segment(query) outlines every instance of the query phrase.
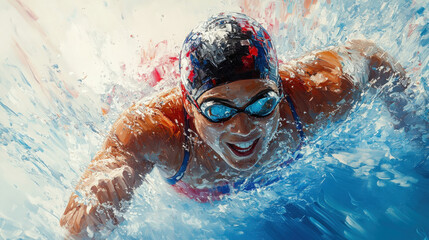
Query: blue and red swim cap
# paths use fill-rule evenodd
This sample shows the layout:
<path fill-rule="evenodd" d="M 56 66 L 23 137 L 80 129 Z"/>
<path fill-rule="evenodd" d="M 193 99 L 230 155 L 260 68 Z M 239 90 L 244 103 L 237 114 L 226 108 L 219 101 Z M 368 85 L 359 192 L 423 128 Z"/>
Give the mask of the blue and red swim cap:
<path fill-rule="evenodd" d="M 181 76 L 182 89 L 186 91 L 192 98 L 196 100 L 206 91 L 216 86 L 239 80 L 248 79 L 269 79 L 276 82 L 279 87 L 281 83 L 278 73 L 278 63 L 276 53 L 270 37 L 267 31 L 257 22 L 253 19 L 243 14 L 237 13 L 222 13 L 210 18 L 192 30 L 185 40 L 181 51 L 179 64 Z"/>

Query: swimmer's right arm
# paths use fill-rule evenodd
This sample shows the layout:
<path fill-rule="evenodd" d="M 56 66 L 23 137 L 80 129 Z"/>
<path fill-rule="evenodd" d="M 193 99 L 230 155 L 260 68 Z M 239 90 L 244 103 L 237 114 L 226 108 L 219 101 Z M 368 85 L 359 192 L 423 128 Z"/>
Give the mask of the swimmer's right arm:
<path fill-rule="evenodd" d="M 151 171 L 159 158 L 168 158 L 168 155 L 178 151 L 171 151 L 179 141 L 173 136 L 180 136 L 178 127 L 174 125 L 157 109 L 145 108 L 141 111 L 140 107 L 133 107 L 122 115 L 114 125 L 101 150 L 94 158 L 82 177 L 70 199 L 65 211 L 59 223 L 66 228 L 72 236 L 81 237 L 92 237 L 92 233 L 110 232 L 114 227 L 122 221 L 119 213 L 125 212 L 127 203 L 132 197 L 134 189 L 141 184 L 146 174 Z"/>

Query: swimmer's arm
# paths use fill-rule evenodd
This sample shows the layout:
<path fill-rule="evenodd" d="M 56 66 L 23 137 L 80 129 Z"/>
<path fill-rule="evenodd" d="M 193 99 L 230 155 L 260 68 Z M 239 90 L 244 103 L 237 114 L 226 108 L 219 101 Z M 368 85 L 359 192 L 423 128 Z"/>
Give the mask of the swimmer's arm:
<path fill-rule="evenodd" d="M 399 129 L 408 125 L 405 121 L 406 117 L 409 113 L 405 111 L 405 106 L 407 103 L 407 96 L 403 93 L 410 84 L 410 80 L 407 76 L 405 71 L 401 64 L 385 51 L 372 42 L 367 40 L 352 40 L 342 47 L 338 47 L 338 53 L 342 58 L 343 68 L 343 72 L 353 72 L 355 76 L 355 82 L 359 85 L 362 90 L 366 90 L 377 89 L 379 95 L 384 101 L 388 109 L 395 121 L 395 127 Z M 354 63 L 357 65 L 363 64 L 362 69 L 358 71 L 350 69 L 350 64 Z"/>
<path fill-rule="evenodd" d="M 71 234 L 79 237 L 91 235 L 90 231 L 100 232 L 102 230 L 109 232 L 122 220 L 118 214 L 126 210 L 127 202 L 131 199 L 133 192 L 142 182 L 146 174 L 150 172 L 156 163 L 156 159 L 149 159 L 153 156 L 162 156 L 166 151 L 173 152 L 168 146 L 175 140 L 171 137 L 172 131 L 178 131 L 173 127 L 165 125 L 166 117 L 156 109 L 145 108 L 144 113 L 134 114 L 140 110 L 136 108 L 128 111 L 115 123 L 102 149 L 93 160 L 83 175 L 75 191 L 71 196 L 68 204 L 60 222 Z"/>
<path fill-rule="evenodd" d="M 327 120 L 335 122 L 342 118 L 351 108 L 354 103 L 359 100 L 363 90 L 370 88 L 375 88 L 386 87 L 388 90 L 385 95 L 386 102 L 393 101 L 391 92 L 402 92 L 408 86 L 408 79 L 402 66 L 391 57 L 387 53 L 370 41 L 364 40 L 353 40 L 342 46 L 337 47 L 322 51 L 312 52 L 296 60 L 293 60 L 288 63 L 280 65 L 279 72 L 283 80 L 283 87 L 286 93 L 290 95 L 296 106 L 298 114 L 306 125 L 311 125 L 308 130 L 317 129 L 321 124 Z"/>
<path fill-rule="evenodd" d="M 145 174 L 151 171 L 153 164 L 143 159 L 139 159 L 136 153 L 138 146 L 136 139 L 138 136 L 138 128 L 134 126 L 129 114 L 124 114 L 114 125 L 112 130 L 108 136 L 101 151 L 98 152 L 83 175 L 74 192 L 71 196 L 65 211 L 61 219 L 60 224 L 66 228 L 72 236 L 86 237 L 103 230 L 109 232 L 113 227 L 121 222 L 118 213 L 124 211 L 126 207 L 126 202 L 131 199 L 134 189 L 140 185 Z"/>
<path fill-rule="evenodd" d="M 324 124 L 330 121 L 334 122 L 338 120 L 348 112 L 356 98 L 357 93 L 355 84 L 351 76 L 343 73 L 340 58 L 336 51 L 330 50 L 312 52 L 298 59 L 292 60 L 279 66 L 279 73 L 282 79 L 284 92 L 289 95 L 293 102 L 297 113 L 304 125 L 304 130 L 310 134 L 318 129 Z"/>
<path fill-rule="evenodd" d="M 406 89 L 409 84 L 409 79 L 406 75 L 405 71 L 401 64 L 385 51 L 379 47 L 374 42 L 367 40 L 353 40 L 348 42 L 345 46 L 335 48 L 340 57 L 340 60 L 343 66 L 343 74 L 354 75 L 355 78 L 362 74 L 361 79 L 357 79 L 362 88 L 368 87 L 377 88 L 385 87 L 387 92 L 401 92 Z M 354 69 L 350 66 L 351 64 L 356 66 Z M 361 69 L 357 68 L 361 66 Z"/>

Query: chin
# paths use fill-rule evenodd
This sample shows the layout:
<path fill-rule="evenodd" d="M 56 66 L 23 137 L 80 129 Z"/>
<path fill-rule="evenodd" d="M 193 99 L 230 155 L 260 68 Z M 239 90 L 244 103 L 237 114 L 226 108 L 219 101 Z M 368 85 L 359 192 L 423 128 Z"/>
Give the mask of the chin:
<path fill-rule="evenodd" d="M 247 160 L 234 160 L 232 161 L 228 159 L 227 161 L 226 159 L 227 164 L 231 167 L 236 170 L 243 171 L 249 170 L 253 168 L 256 164 L 259 161 L 251 159 Z"/>

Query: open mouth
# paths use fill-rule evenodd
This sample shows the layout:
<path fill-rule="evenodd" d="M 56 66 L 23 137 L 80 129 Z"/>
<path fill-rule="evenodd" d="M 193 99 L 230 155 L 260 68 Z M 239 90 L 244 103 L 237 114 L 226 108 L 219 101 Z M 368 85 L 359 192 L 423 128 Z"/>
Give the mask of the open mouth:
<path fill-rule="evenodd" d="M 233 143 L 227 143 L 227 144 L 235 155 L 242 157 L 248 156 L 252 154 L 255 147 L 258 142 L 259 138 L 258 139 L 251 141 L 239 143 L 231 144 Z"/>

